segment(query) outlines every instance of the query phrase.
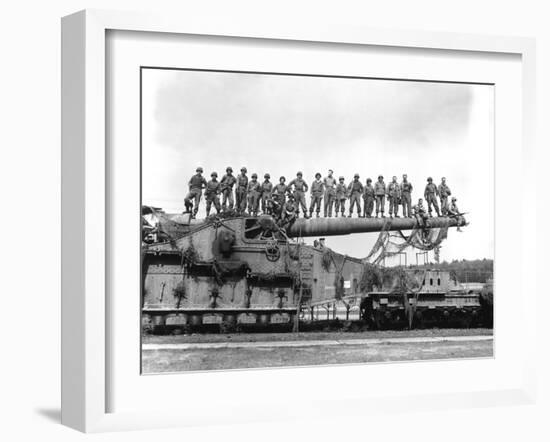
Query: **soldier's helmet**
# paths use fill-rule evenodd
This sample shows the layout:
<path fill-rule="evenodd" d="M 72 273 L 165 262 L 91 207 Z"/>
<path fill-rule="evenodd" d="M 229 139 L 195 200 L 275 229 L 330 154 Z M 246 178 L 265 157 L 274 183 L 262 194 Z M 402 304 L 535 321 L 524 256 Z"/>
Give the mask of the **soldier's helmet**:
<path fill-rule="evenodd" d="M 379 174 L 378 179 L 383 179 L 383 177 L 384 176 L 380 175 Z"/>
<path fill-rule="evenodd" d="M 281 176 L 279 180 L 280 181 L 286 181 L 286 178 L 283 176 Z"/>
<path fill-rule="evenodd" d="M 367 178 L 366 182 L 369 183 L 373 182 L 372 181 L 372 179 L 371 178 Z"/>
<path fill-rule="evenodd" d="M 298 173 L 297 171 L 297 176 L 302 176 L 303 175 L 301 171 L 299 171 Z"/>
<path fill-rule="evenodd" d="M 247 172 L 247 168 L 246 167 L 242 167 L 241 169 L 241 173 L 242 172 L 246 173 Z"/>
<path fill-rule="evenodd" d="M 216 173 L 215 171 L 211 173 L 211 177 L 217 177 L 218 176 L 217 171 Z"/>
<path fill-rule="evenodd" d="M 453 202 L 457 200 L 457 198 L 456 197 L 452 197 L 452 199 L 451 199 Z"/>
<path fill-rule="evenodd" d="M 354 178 L 359 178 L 360 177 L 359 174 L 356 173 L 354 176 Z"/>
<path fill-rule="evenodd" d="M 232 166 L 231 168 L 229 165 L 226 169 L 226 172 L 233 172 Z"/>
<path fill-rule="evenodd" d="M 433 181 L 432 177 L 428 177 L 427 180 L 428 182 L 432 182 Z"/>
<path fill-rule="evenodd" d="M 340 176 L 339 179 L 339 181 L 343 181 L 346 179 L 342 176 Z"/>
<path fill-rule="evenodd" d="M 320 173 L 316 173 L 315 176 L 316 178 L 320 178 L 321 176 L 321 174 Z"/>
<path fill-rule="evenodd" d="M 203 168 L 201 167 L 197 167 L 196 171 L 197 173 L 201 173 L 203 172 Z"/>
<path fill-rule="evenodd" d="M 253 173 L 251 177 L 253 178 L 257 178 L 257 174 L 255 173 Z"/>
<path fill-rule="evenodd" d="M 265 180 L 266 179 L 270 179 L 270 175 L 271 174 L 267 173 L 265 174 L 264 175 Z"/>
<path fill-rule="evenodd" d="M 293 194 L 289 194 L 288 196 L 288 200 L 294 200 L 294 195 Z"/>

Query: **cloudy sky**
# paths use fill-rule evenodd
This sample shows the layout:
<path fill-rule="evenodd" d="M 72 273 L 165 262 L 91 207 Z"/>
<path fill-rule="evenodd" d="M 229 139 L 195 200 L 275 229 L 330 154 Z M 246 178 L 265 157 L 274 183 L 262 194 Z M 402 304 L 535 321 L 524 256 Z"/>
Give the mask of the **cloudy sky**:
<path fill-rule="evenodd" d="M 143 203 L 162 207 L 168 212 L 182 212 L 188 187 L 187 183 L 197 166 L 203 166 L 207 178 L 213 170 L 221 176 L 229 164 L 237 172 L 243 165 L 260 176 L 268 171 L 274 179 L 284 174 L 290 181 L 300 169 L 307 181 L 312 181 L 317 170 L 325 176 L 329 168 L 346 177 L 346 183 L 358 172 L 363 183 L 368 176 L 374 179 L 381 173 L 389 183 L 391 176 L 407 173 L 414 187 L 412 199 L 422 197 L 427 177 L 431 175 L 436 183 L 444 176 L 471 224 L 462 232 L 450 231 L 441 253 L 443 259 L 492 258 L 494 245 L 494 91 L 492 86 L 387 80 L 328 78 L 317 77 L 144 69 L 142 86 L 143 148 L 142 192 Z M 327 244 L 338 251 L 359 257 L 367 255 L 377 238 L 377 233 L 327 238 Z M 204 215 L 204 203 L 198 215 Z"/>

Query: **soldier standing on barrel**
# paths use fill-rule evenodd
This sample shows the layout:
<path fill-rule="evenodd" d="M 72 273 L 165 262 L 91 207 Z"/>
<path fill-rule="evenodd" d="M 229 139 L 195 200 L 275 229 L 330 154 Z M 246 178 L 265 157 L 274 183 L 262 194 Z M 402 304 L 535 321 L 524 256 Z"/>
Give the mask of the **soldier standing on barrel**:
<path fill-rule="evenodd" d="M 411 183 L 409 182 L 406 174 L 403 175 L 403 180 L 401 184 L 401 200 L 403 208 L 403 216 L 411 218 L 412 217 L 411 206 L 411 195 L 413 187 Z"/>
<path fill-rule="evenodd" d="M 324 189 L 324 184 L 321 180 L 321 174 L 316 172 L 315 179 L 311 185 L 311 201 L 309 211 L 311 218 L 315 209 L 317 219 L 320 215 L 321 203 L 323 197 Z"/>
<path fill-rule="evenodd" d="M 439 196 L 441 205 L 441 209 L 443 216 L 447 215 L 448 211 L 448 198 L 451 194 L 451 191 L 449 187 L 446 183 L 446 178 L 442 176 L 440 185 L 438 187 Z"/>
<path fill-rule="evenodd" d="M 282 175 L 279 180 L 279 183 L 274 186 L 273 192 L 273 196 L 274 200 L 276 198 L 279 204 L 284 205 L 286 201 L 286 196 L 289 191 L 289 187 L 285 184 L 286 178 Z"/>
<path fill-rule="evenodd" d="M 336 180 L 333 176 L 333 171 L 329 169 L 327 177 L 324 178 L 323 182 L 325 190 L 324 199 L 324 217 L 332 217 L 332 213 L 333 207 L 335 203 L 335 192 Z"/>
<path fill-rule="evenodd" d="M 271 199 L 272 195 L 273 185 L 270 181 L 270 173 L 266 173 L 264 176 L 264 181 L 261 185 L 261 206 L 263 214 L 267 214 L 267 201 Z"/>
<path fill-rule="evenodd" d="M 257 174 L 253 173 L 250 181 L 247 188 L 248 202 L 248 211 L 249 215 L 256 216 L 258 215 L 259 202 L 262 190 L 262 186 L 257 180 Z"/>
<path fill-rule="evenodd" d="M 301 208 L 304 216 L 304 218 L 308 218 L 307 206 L 306 205 L 305 194 L 308 190 L 308 186 L 301 176 L 303 176 L 302 172 L 298 172 L 296 178 L 292 180 L 289 184 L 289 189 L 293 189 L 293 193 L 297 209 Z M 299 213 L 299 210 L 296 211 L 296 217 Z"/>
<path fill-rule="evenodd" d="M 203 171 L 203 167 L 197 167 L 196 174 L 192 176 L 188 184 L 189 186 L 189 191 L 184 200 L 187 213 L 192 211 L 192 217 L 195 218 L 199 208 L 200 201 L 202 194 L 202 190 L 206 187 L 207 183 L 205 179 L 202 175 Z"/>
<path fill-rule="evenodd" d="M 357 206 L 357 213 L 359 218 L 362 217 L 360 201 L 363 193 L 363 185 L 359 180 L 360 176 L 356 173 L 353 180 L 348 187 L 348 192 L 350 201 L 349 212 L 349 218 L 353 217 L 352 216 L 354 207 Z"/>
<path fill-rule="evenodd" d="M 341 216 L 344 217 L 345 215 L 345 202 L 347 198 L 347 187 L 345 184 L 345 178 L 342 176 L 339 177 L 339 182 L 336 187 L 335 194 L 336 192 L 335 201 L 335 217 L 339 217 L 338 216 L 339 211 L 341 211 Z"/>
<path fill-rule="evenodd" d="M 398 212 L 400 201 L 401 196 L 400 187 L 397 181 L 397 177 L 393 175 L 392 182 L 388 186 L 389 211 L 390 218 L 395 217 L 399 217 Z"/>
<path fill-rule="evenodd" d="M 221 183 L 217 181 L 217 172 L 211 172 L 211 180 L 207 183 L 205 191 L 206 207 L 206 216 L 208 217 L 210 214 L 212 204 L 214 204 L 216 210 L 219 215 L 221 207 L 220 205 L 219 194 L 221 190 Z"/>
<path fill-rule="evenodd" d="M 224 211 L 227 209 L 227 203 L 229 203 L 229 210 L 233 209 L 234 205 L 233 188 L 237 181 L 233 173 L 232 167 L 226 167 L 226 174 L 222 178 L 220 182 L 220 187 L 223 199 L 222 202 L 222 207 Z"/>
<path fill-rule="evenodd" d="M 376 217 L 378 218 L 380 214 L 384 219 L 385 194 L 386 196 L 386 186 L 383 180 L 383 176 L 379 175 L 374 187 L 375 191 L 376 207 Z"/>
<path fill-rule="evenodd" d="M 428 183 L 425 188 L 424 196 L 426 200 L 428 205 L 428 209 L 429 217 L 432 217 L 432 206 L 434 207 L 438 217 L 440 216 L 440 211 L 439 206 L 437 201 L 437 197 L 439 193 L 437 186 L 433 182 L 432 178 L 430 177 L 427 179 Z"/>
<path fill-rule="evenodd" d="M 364 207 L 364 217 L 371 218 L 373 212 L 375 195 L 374 188 L 372 185 L 372 178 L 367 178 L 363 193 Z"/>
<path fill-rule="evenodd" d="M 241 173 L 237 177 L 236 182 L 237 180 L 236 197 L 236 208 L 237 212 L 241 215 L 245 212 L 247 204 L 247 194 L 248 178 L 246 175 L 247 171 L 246 167 L 241 167 Z"/>

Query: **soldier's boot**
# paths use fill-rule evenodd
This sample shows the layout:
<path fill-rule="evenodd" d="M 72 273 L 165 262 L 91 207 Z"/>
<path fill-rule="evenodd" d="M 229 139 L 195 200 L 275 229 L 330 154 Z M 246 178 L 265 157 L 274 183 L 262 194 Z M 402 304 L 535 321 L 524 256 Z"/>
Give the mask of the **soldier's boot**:
<path fill-rule="evenodd" d="M 348 217 L 348 218 L 352 218 L 352 213 L 350 210 Z"/>
<path fill-rule="evenodd" d="M 316 218 L 319 218 L 320 217 L 320 213 L 318 210 L 316 213 Z"/>
<path fill-rule="evenodd" d="M 381 217 L 384 218 L 385 218 L 384 211 L 381 211 Z"/>

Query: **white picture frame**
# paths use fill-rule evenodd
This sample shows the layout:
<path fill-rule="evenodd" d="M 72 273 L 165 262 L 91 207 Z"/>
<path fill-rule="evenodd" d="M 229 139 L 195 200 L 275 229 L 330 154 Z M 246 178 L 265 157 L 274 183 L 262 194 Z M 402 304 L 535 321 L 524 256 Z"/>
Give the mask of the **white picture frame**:
<path fill-rule="evenodd" d="M 147 412 L 108 412 L 107 397 L 111 385 L 107 373 L 110 359 L 107 332 L 109 312 L 106 293 L 108 256 L 105 248 L 108 241 L 107 208 L 108 198 L 106 140 L 106 33 L 110 30 L 221 36 L 378 46 L 382 47 L 418 48 L 485 53 L 514 54 L 521 57 L 522 85 L 522 119 L 516 123 L 521 126 L 522 173 L 526 176 L 534 165 L 535 41 L 527 38 L 365 29 L 333 25 L 314 25 L 310 23 L 301 27 L 282 23 L 259 22 L 215 23 L 193 17 L 154 16 L 150 14 L 87 10 L 63 18 L 62 23 L 62 395 L 62 424 L 86 432 L 208 424 L 209 420 L 200 408 L 193 414 L 158 409 Z M 340 412 L 367 414 L 375 411 L 406 410 L 413 402 L 416 409 L 428 409 L 496 405 L 502 403 L 533 403 L 535 395 L 535 356 L 533 338 L 526 346 L 523 379 L 503 389 L 451 394 L 429 394 L 404 398 L 394 394 L 379 398 L 376 402 L 345 399 L 339 402 Z M 520 307 L 536 304 L 536 280 L 527 277 L 526 264 L 522 270 Z M 293 417 L 293 412 L 275 407 L 256 411 L 240 421 Z M 535 208 L 536 192 L 531 191 L 530 180 L 524 179 L 524 185 L 530 187 L 520 205 Z M 521 245 L 522 262 L 534 254 L 534 243 L 525 241 Z M 525 336 L 534 336 L 536 325 L 522 317 Z M 523 211 L 520 235 L 528 235 L 527 212 Z M 320 402 L 313 405 L 317 418 L 325 412 Z M 224 377 L 223 372 L 210 375 Z M 340 368 L 331 368 L 333 374 Z"/>

